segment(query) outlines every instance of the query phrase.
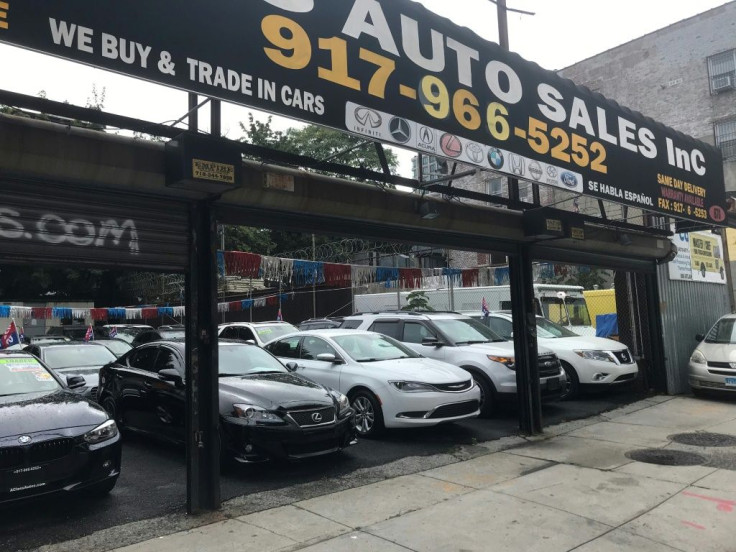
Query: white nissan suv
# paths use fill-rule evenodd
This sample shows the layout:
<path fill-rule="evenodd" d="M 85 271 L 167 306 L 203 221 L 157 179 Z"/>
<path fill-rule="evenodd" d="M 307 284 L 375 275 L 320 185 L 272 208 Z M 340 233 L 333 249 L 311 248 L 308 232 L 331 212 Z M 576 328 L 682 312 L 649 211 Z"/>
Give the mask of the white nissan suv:
<path fill-rule="evenodd" d="M 345 317 L 340 327 L 373 331 L 395 338 L 423 356 L 440 360 L 459 366 L 472 374 L 481 391 L 481 416 L 492 415 L 498 400 L 516 400 L 516 383 L 514 345 L 507 342 L 478 321 L 468 316 L 450 312 L 398 312 L 364 313 Z M 543 400 L 559 399 L 566 384 L 566 376 L 556 355 L 546 347 L 539 347 L 538 354 L 541 393 Z"/>

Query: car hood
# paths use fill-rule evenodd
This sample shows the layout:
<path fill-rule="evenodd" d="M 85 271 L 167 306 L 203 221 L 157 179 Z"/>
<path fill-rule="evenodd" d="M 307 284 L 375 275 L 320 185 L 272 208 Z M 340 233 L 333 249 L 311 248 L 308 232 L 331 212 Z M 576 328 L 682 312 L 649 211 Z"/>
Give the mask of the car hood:
<path fill-rule="evenodd" d="M 514 343 L 510 341 L 504 341 L 500 342 L 483 343 L 458 346 L 470 351 L 477 351 L 486 354 L 506 356 L 514 356 Z M 538 354 L 551 354 L 554 352 L 547 347 L 538 345 Z"/>
<path fill-rule="evenodd" d="M 280 407 L 288 408 L 298 404 L 323 404 L 331 406 L 335 403 L 327 389 L 323 386 L 293 373 L 275 373 L 245 376 L 222 377 L 219 381 L 220 397 L 228 405 L 225 410 L 230 411 L 233 403 L 242 402 L 270 409 L 276 409 Z"/>
<path fill-rule="evenodd" d="M 65 390 L 8 396 L 0 397 L 0 439 L 7 437 L 46 431 L 52 431 L 64 428 L 87 426 L 97 426 L 108 419 L 106 412 L 99 406 L 75 394 Z"/>
<path fill-rule="evenodd" d="M 617 351 L 623 351 L 627 349 L 626 345 L 620 343 L 610 339 L 594 337 L 587 337 L 582 336 L 578 337 L 544 338 L 539 338 L 539 342 L 544 344 L 544 346 L 553 350 L 563 350 L 567 351 L 580 350 Z"/>
<path fill-rule="evenodd" d="M 429 383 L 455 383 L 469 380 L 469 374 L 464 370 L 445 362 L 427 358 L 405 358 L 361 363 L 374 373 L 380 370 L 385 371 L 387 379 L 396 380 L 402 380 Z"/>
<path fill-rule="evenodd" d="M 736 344 L 727 344 L 707 343 L 703 342 L 696 348 L 703 353 L 707 361 L 724 362 L 736 362 Z"/>

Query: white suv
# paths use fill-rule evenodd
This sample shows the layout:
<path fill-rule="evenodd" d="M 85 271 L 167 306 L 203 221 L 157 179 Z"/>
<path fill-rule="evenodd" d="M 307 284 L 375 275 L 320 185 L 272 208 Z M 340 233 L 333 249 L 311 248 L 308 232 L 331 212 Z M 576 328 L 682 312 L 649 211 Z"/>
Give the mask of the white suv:
<path fill-rule="evenodd" d="M 481 391 L 481 415 L 486 416 L 492 414 L 498 400 L 514 400 L 516 396 L 516 381 L 514 351 L 513 343 L 507 342 L 478 321 L 462 314 L 443 312 L 407 312 L 366 313 L 345 317 L 341 327 L 375 331 L 397 339 L 424 356 L 444 361 L 459 366 L 472 374 Z M 556 355 L 546 347 L 539 347 L 538 354 L 541 393 L 544 399 L 559 399 L 566 384 L 566 376 Z"/>
<path fill-rule="evenodd" d="M 287 322 L 281 321 L 270 321 L 266 322 L 242 322 L 226 323 L 218 325 L 218 334 L 219 338 L 228 339 L 235 339 L 245 341 L 251 341 L 261 347 L 267 342 L 280 337 L 286 334 L 299 331 L 296 327 Z"/>

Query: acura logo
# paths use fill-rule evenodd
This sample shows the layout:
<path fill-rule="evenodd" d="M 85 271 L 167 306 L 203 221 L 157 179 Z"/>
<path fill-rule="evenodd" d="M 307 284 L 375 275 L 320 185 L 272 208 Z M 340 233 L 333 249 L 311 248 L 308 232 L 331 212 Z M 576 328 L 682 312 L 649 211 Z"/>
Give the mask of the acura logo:
<path fill-rule="evenodd" d="M 362 107 L 358 107 L 354 112 L 356 119 L 360 124 L 364 126 L 368 126 L 375 129 L 381 126 L 382 122 L 382 118 L 380 114 L 370 109 Z"/>
<path fill-rule="evenodd" d="M 23 435 L 18 438 L 18 442 L 22 444 L 27 444 L 31 442 L 32 440 L 31 436 L 27 435 Z"/>
<path fill-rule="evenodd" d="M 408 142 L 411 136 L 411 129 L 407 120 L 397 117 L 391 119 L 389 125 L 389 129 L 392 136 L 397 142 L 402 143 Z"/>
<path fill-rule="evenodd" d="M 312 422 L 318 423 L 322 421 L 323 417 L 321 413 L 316 412 L 311 415 Z"/>

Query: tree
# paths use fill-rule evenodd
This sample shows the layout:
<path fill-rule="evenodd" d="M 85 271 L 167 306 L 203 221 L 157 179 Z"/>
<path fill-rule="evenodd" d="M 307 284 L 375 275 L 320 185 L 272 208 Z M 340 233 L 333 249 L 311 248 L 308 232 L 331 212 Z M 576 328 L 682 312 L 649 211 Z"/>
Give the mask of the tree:
<path fill-rule="evenodd" d="M 432 311 L 436 310 L 429 305 L 429 299 L 424 291 L 414 290 L 407 295 L 407 305 L 401 309 L 403 310 L 414 311 Z"/>

